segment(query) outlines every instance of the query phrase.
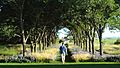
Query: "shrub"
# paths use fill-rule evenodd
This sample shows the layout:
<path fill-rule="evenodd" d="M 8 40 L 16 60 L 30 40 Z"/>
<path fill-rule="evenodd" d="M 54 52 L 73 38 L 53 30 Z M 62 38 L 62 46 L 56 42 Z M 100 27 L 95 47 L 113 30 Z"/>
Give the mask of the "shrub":
<path fill-rule="evenodd" d="M 105 58 L 100 56 L 98 57 L 94 55 L 87 61 L 94 62 L 104 62 L 105 60 Z"/>
<path fill-rule="evenodd" d="M 90 60 L 88 61 L 95 62 L 120 62 L 120 56 L 108 56 L 102 57 L 102 56 L 95 58 L 97 57 L 92 56 Z"/>
<path fill-rule="evenodd" d="M 50 62 L 50 54 L 44 53 L 33 53 L 32 55 L 36 58 L 36 62 Z"/>
<path fill-rule="evenodd" d="M 34 57 L 28 56 L 20 58 L 16 55 L 17 56 L 2 56 L 0 59 L 0 63 L 6 63 L 4 62 L 9 63 L 26 63 L 35 62 L 35 59 L 32 58 Z"/>
<path fill-rule="evenodd" d="M 120 56 L 110 56 L 105 58 L 107 59 L 104 61 L 109 62 L 120 62 Z"/>
<path fill-rule="evenodd" d="M 57 48 L 54 48 L 46 50 L 41 53 L 32 53 L 32 55 L 23 57 L 22 55 L 10 56 L 0 56 L 0 64 L 2 62 L 3 63 L 7 62 L 8 63 L 22 63 L 26 62 L 24 63 L 37 62 L 45 62 L 49 63 L 51 61 L 55 61 L 58 53 L 58 49 Z"/>
<path fill-rule="evenodd" d="M 62 43 L 63 41 L 64 40 L 59 40 L 59 43 Z"/>
<path fill-rule="evenodd" d="M 120 38 L 118 39 L 113 43 L 116 44 L 120 44 Z"/>
<path fill-rule="evenodd" d="M 91 55 L 88 53 L 86 54 L 76 54 L 72 55 L 72 59 L 76 61 L 77 62 L 82 61 L 86 61 L 90 59 L 91 59 Z"/>
<path fill-rule="evenodd" d="M 51 49 L 45 50 L 44 52 L 40 53 L 32 53 L 32 56 L 35 57 L 37 62 L 45 62 L 49 63 L 50 61 L 54 61 L 58 58 L 55 57 L 57 57 L 58 49 L 57 48 L 53 48 Z"/>
<path fill-rule="evenodd" d="M 6 62 L 2 54 L 0 57 L 0 63 L 5 63 Z"/>

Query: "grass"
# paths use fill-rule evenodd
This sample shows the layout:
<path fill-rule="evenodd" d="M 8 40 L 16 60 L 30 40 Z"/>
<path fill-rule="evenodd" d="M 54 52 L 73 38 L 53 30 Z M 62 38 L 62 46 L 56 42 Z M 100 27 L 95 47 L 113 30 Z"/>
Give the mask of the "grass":
<path fill-rule="evenodd" d="M 120 54 L 120 45 L 115 45 L 114 42 L 118 39 L 112 38 L 114 39 L 105 39 L 101 40 L 103 41 L 103 52 L 107 54 L 115 55 Z M 99 50 L 99 43 L 97 38 L 95 41 L 95 48 L 98 52 Z"/>
<path fill-rule="evenodd" d="M 115 55 L 120 54 L 120 45 L 116 45 L 112 44 L 115 43 L 113 42 L 117 40 L 114 39 L 105 39 L 102 41 L 106 44 L 104 46 L 103 44 L 103 49 L 104 53 L 109 54 Z M 34 56 L 37 56 L 41 61 L 42 57 L 44 60 L 45 57 L 48 58 L 51 56 L 53 56 L 52 59 L 54 60 L 54 57 L 56 54 L 57 53 L 59 52 L 58 49 L 54 48 L 53 49 L 49 48 L 48 49 L 43 52 L 44 53 L 34 54 Z M 0 54 L 1 54 L 5 55 L 3 54 L 8 55 L 14 55 L 18 54 L 18 49 L 19 51 L 20 47 L 18 48 L 13 47 L 9 48 L 11 47 L 5 47 L 8 45 L 0 45 Z M 69 43 L 69 48 L 72 49 L 73 49 L 74 52 L 74 48 L 80 49 L 79 46 L 74 46 L 73 43 Z M 99 48 L 98 41 L 96 38 L 95 43 L 95 49 L 99 51 Z M 53 63 L 57 64 L 62 64 L 60 62 L 56 61 L 53 61 L 48 64 L 52 64 L 50 63 L 55 64 Z M 75 57 L 79 57 L 80 58 L 75 60 L 77 60 L 81 59 L 81 56 L 76 55 Z M 88 62 L 88 65 L 90 63 L 94 63 L 92 62 Z M 87 55 L 83 56 L 86 60 L 85 56 Z M 83 62 L 79 63 L 81 64 L 85 62 Z M 76 62 L 72 64 L 78 63 Z M 87 62 L 84 63 L 86 64 L 87 64 Z M 99 62 L 94 62 L 97 63 Z M 100 62 L 103 63 L 105 62 Z M 18 45 L 17 43 L 16 45 Z"/>
<path fill-rule="evenodd" d="M 61 62 L 57 62 L 59 63 L 0 63 L 0 65 L 63 65 Z M 65 63 L 64 65 L 69 65 L 74 64 L 72 65 L 77 64 L 120 64 L 120 62 L 79 62 L 75 63 L 77 62 L 74 62 L 70 63 Z"/>
<path fill-rule="evenodd" d="M 104 45 L 108 45 L 109 43 L 109 45 L 114 44 L 114 42 L 118 39 L 114 38 L 108 38 L 106 39 L 102 39 L 102 41 Z M 97 39 L 95 39 L 95 43 L 93 44 L 98 45 L 99 45 L 99 40 Z"/>
<path fill-rule="evenodd" d="M 107 54 L 115 55 L 120 54 L 120 45 L 115 45 L 113 44 L 109 45 L 111 44 L 107 44 L 103 46 L 103 52 Z M 95 46 L 95 48 L 98 52 L 99 50 L 99 46 Z"/>
<path fill-rule="evenodd" d="M 105 45 L 107 46 L 103 46 L 104 52 L 108 54 L 120 54 L 120 45 Z"/>
<path fill-rule="evenodd" d="M 7 45 L 0 45 L 0 54 L 5 55 L 16 55 L 18 51 L 17 50 L 16 48 L 12 47 L 7 47 Z"/>
<path fill-rule="evenodd" d="M 109 38 L 107 39 L 102 39 L 103 41 L 103 43 L 108 44 L 114 44 L 114 42 L 118 39 L 114 38 Z"/>
<path fill-rule="evenodd" d="M 64 63 L 66 64 L 58 63 L 0 63 L 0 68 L 11 68 L 9 67 L 14 68 L 102 68 L 100 67 L 105 68 L 119 68 L 120 67 L 120 63 L 110 62 L 96 62 L 98 63 L 94 62 L 80 62 L 78 63 Z"/>
<path fill-rule="evenodd" d="M 40 53 L 32 53 L 32 56 L 36 57 L 37 61 L 44 61 L 49 62 L 50 60 L 54 61 L 56 58 L 58 51 L 58 49 L 56 48 L 50 48 Z"/>

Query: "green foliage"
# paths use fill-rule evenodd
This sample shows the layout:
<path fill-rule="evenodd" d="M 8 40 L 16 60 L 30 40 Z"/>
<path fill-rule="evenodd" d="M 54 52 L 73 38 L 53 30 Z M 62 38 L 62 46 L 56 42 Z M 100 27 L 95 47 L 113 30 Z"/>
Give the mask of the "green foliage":
<path fill-rule="evenodd" d="M 9 25 L 6 24 L 2 25 L 0 27 L 0 35 L 3 36 L 13 37 L 15 33 L 15 27 L 13 25 Z"/>
<path fill-rule="evenodd" d="M 120 27 L 120 7 L 119 0 L 117 4 L 116 2 L 116 10 L 113 10 L 115 11 L 110 14 L 110 19 L 109 17 L 108 21 L 110 24 L 110 26 L 120 29 L 119 25 Z M 117 1 L 118 0 L 116 0 L 116 1 Z"/>
<path fill-rule="evenodd" d="M 111 18 L 111 22 L 110 20 L 111 24 L 111 26 L 112 26 L 116 28 L 120 29 L 120 28 L 119 25 L 120 27 L 119 22 L 120 24 L 119 20 L 120 20 L 119 16 L 116 17 L 115 15 L 112 20 Z"/>
<path fill-rule="evenodd" d="M 26 43 L 28 39 L 33 42 L 38 43 L 40 42 L 43 43 L 44 47 L 42 48 L 49 46 L 44 43 L 46 43 L 55 42 L 56 38 L 56 33 L 58 29 L 59 31 L 60 26 L 63 26 L 68 28 L 71 30 L 71 34 L 73 35 L 76 42 L 74 43 L 79 43 L 77 44 L 84 42 L 88 37 L 88 35 L 90 39 L 88 40 L 93 40 L 96 32 L 97 32 L 99 28 L 102 28 L 102 29 L 103 30 L 105 26 L 109 21 L 113 23 L 113 22 L 117 22 L 114 25 L 114 26 L 119 27 L 119 9 L 119 5 L 116 4 L 115 0 L 2 0 L 3 4 L 0 7 L 2 6 L 0 13 L 0 23 L 4 24 L 5 23 L 7 22 L 7 24 L 3 25 L 0 26 L 0 33 L 1 35 L 11 37 L 15 35 L 13 34 L 19 34 L 23 41 L 23 43 Z M 102 30 L 101 32 L 100 34 L 102 35 Z M 92 37 L 93 39 L 91 39 Z M 101 27 L 100 26 L 101 24 Z M 23 50 L 24 52 L 24 49 Z"/>

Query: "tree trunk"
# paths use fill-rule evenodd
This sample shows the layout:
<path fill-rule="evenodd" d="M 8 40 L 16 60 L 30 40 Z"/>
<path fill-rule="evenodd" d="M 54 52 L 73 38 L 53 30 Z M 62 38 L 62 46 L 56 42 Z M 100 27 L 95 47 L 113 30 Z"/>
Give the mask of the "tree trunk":
<path fill-rule="evenodd" d="M 25 41 L 25 37 L 23 33 L 23 45 L 22 43 L 23 47 L 23 58 L 25 55 L 25 46 L 26 42 Z"/>
<path fill-rule="evenodd" d="M 77 40 L 75 32 L 74 35 L 74 45 L 77 45 Z"/>
<path fill-rule="evenodd" d="M 103 52 L 102 49 L 103 51 L 102 46 L 102 31 L 103 27 L 102 29 L 101 25 L 99 25 L 99 30 L 98 34 L 99 38 L 100 50 L 100 55 L 103 55 Z"/>
<path fill-rule="evenodd" d="M 87 35 L 85 41 L 85 47 L 86 45 L 85 51 L 87 51 L 87 47 L 88 49 L 87 44 Z"/>
<path fill-rule="evenodd" d="M 52 43 L 52 39 L 50 35 L 50 46 L 54 45 Z"/>
<path fill-rule="evenodd" d="M 43 44 L 41 39 L 39 45 L 39 49 L 42 53 L 43 48 Z"/>
<path fill-rule="evenodd" d="M 35 42 L 34 48 L 34 52 L 37 52 L 37 42 Z"/>
<path fill-rule="evenodd" d="M 76 45 L 80 46 L 80 37 L 78 33 L 76 33 L 75 37 L 76 35 Z"/>
<path fill-rule="evenodd" d="M 43 50 L 45 50 L 45 37 L 43 37 Z"/>
<path fill-rule="evenodd" d="M 102 42 L 101 38 L 99 38 L 100 46 L 100 55 L 103 55 L 102 46 Z"/>
<path fill-rule="evenodd" d="M 48 46 L 47 43 L 47 34 L 45 34 L 45 48 L 46 50 Z"/>
<path fill-rule="evenodd" d="M 89 36 L 89 52 L 91 52 L 91 40 Z"/>
<path fill-rule="evenodd" d="M 24 31 L 24 23 L 23 18 L 23 14 L 24 2 L 26 0 L 23 0 L 23 1 L 20 7 L 20 18 L 21 28 L 22 36 L 22 40 L 23 52 L 23 58 L 25 55 L 25 45 L 26 43 Z"/>
<path fill-rule="evenodd" d="M 91 40 L 92 44 L 92 54 L 94 54 L 95 53 L 94 48 L 94 39 Z"/>
<path fill-rule="evenodd" d="M 75 36 L 73 36 L 73 41 L 75 46 L 76 45 L 75 40 Z"/>
<path fill-rule="evenodd" d="M 85 50 L 85 40 L 83 40 L 83 48 L 81 49 Z"/>
<path fill-rule="evenodd" d="M 92 54 L 96 53 L 95 52 L 94 46 L 94 42 L 95 32 L 95 28 L 93 28 L 93 30 L 92 35 L 93 33 L 91 42 L 92 44 Z"/>
<path fill-rule="evenodd" d="M 31 46 L 30 44 L 31 52 L 31 53 L 34 52 L 33 49 L 33 41 L 31 41 Z"/>
<path fill-rule="evenodd" d="M 99 38 L 100 50 L 100 55 L 103 55 L 103 52 L 102 49 L 103 51 L 102 46 L 102 34 L 100 34 Z"/>

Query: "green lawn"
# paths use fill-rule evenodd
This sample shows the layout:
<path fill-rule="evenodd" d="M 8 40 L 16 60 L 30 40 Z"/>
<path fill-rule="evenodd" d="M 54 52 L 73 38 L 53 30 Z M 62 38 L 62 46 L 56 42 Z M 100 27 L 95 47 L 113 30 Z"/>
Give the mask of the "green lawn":
<path fill-rule="evenodd" d="M 81 62 L 79 63 L 64 63 L 66 64 L 58 63 L 60 64 L 56 63 L 58 64 L 54 63 L 55 64 L 51 63 L 43 63 L 45 64 L 41 63 L 0 63 L 0 68 L 119 68 L 120 67 L 120 63 L 110 62 Z"/>
<path fill-rule="evenodd" d="M 114 43 L 112 42 L 116 40 L 114 39 L 104 39 L 105 45 L 104 44 L 103 49 L 104 53 L 109 54 L 120 54 L 120 46 L 112 44 Z M 0 65 L 62 65 L 62 64 L 63 63 L 59 62 L 55 61 L 57 62 L 43 63 L 0 63 Z M 14 55 L 18 53 L 16 52 L 18 52 L 16 48 L 7 48 L 6 45 L 0 45 L 0 54 L 5 54 Z M 69 65 L 76 64 L 120 64 L 120 61 L 119 63 L 117 62 L 75 62 L 73 63 L 65 63 L 64 65 L 68 65 L 71 64 Z M 98 41 L 95 41 L 95 47 L 96 50 L 99 50 L 99 45 L 97 45 L 96 44 L 98 44 Z M 49 50 L 48 48 L 48 52 L 52 53 L 51 52 L 51 50 L 49 51 Z M 72 43 L 73 44 L 68 44 L 71 46 L 74 44 Z M 54 51 L 52 51 L 52 52 L 56 52 Z M 73 48 L 72 46 L 71 48 Z"/>
<path fill-rule="evenodd" d="M 0 45 L 0 54 L 5 55 L 16 55 L 18 52 L 16 48 L 14 47 L 7 47 L 7 45 Z"/>
<path fill-rule="evenodd" d="M 118 39 L 114 38 L 113 39 L 111 38 L 107 39 L 102 39 L 103 45 L 103 52 L 107 54 L 116 55 L 120 54 L 120 45 L 115 45 L 114 42 Z M 95 39 L 95 48 L 98 52 L 100 48 L 99 44 L 98 39 Z"/>
<path fill-rule="evenodd" d="M 59 62 L 60 63 L 0 63 L 0 65 L 68 65 L 81 64 L 120 64 L 120 62 L 70 62 L 72 63 L 66 62 L 68 63 L 63 64 Z"/>
<path fill-rule="evenodd" d="M 118 39 L 116 38 L 108 38 L 106 39 L 102 39 L 102 41 L 105 45 L 110 44 L 114 44 L 114 42 Z M 99 39 L 95 39 L 95 45 L 99 45 Z"/>

